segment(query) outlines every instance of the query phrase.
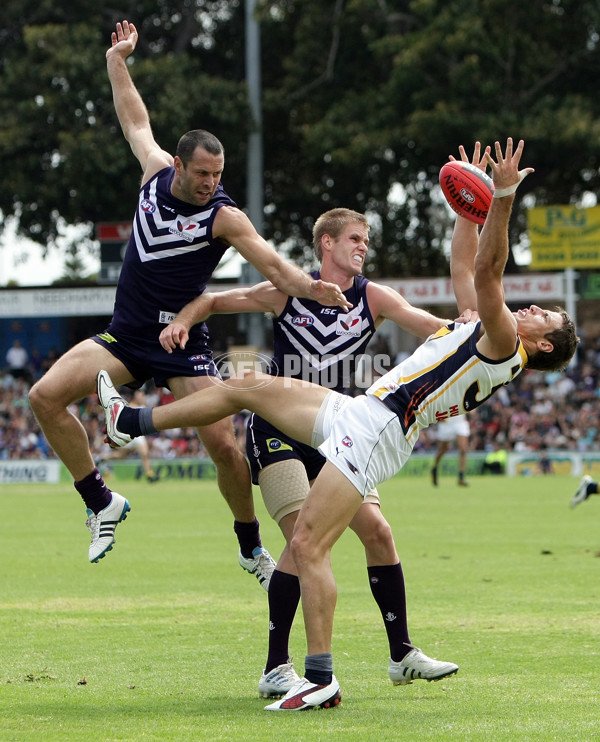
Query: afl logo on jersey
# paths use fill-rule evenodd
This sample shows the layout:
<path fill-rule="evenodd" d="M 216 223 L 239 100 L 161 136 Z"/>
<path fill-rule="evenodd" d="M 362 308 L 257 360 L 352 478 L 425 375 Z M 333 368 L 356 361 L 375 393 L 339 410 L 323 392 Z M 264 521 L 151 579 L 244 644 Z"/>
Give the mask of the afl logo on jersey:
<path fill-rule="evenodd" d="M 314 324 L 314 318 L 309 315 L 298 315 L 292 318 L 292 324 L 297 326 L 304 327 L 310 326 Z"/>
<path fill-rule="evenodd" d="M 336 326 L 336 335 L 347 335 L 356 337 L 360 337 L 361 333 L 361 317 L 354 315 L 338 315 Z"/>
<path fill-rule="evenodd" d="M 188 361 L 189 359 L 191 362 L 200 361 L 210 361 L 211 359 L 210 355 L 204 354 L 200 354 L 189 357 Z"/>
<path fill-rule="evenodd" d="M 353 446 L 353 442 L 352 440 L 349 436 L 345 436 L 342 440 L 342 444 L 347 447 L 350 448 Z"/>
<path fill-rule="evenodd" d="M 143 199 L 140 204 L 140 207 L 143 212 L 148 213 L 154 213 L 156 210 L 156 206 L 154 203 L 147 199 Z"/>

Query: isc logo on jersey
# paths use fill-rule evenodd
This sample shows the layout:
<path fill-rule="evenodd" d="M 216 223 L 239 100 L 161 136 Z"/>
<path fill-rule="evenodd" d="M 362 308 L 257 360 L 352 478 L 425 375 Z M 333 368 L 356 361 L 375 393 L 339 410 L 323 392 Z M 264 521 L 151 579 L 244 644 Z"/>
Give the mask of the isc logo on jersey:
<path fill-rule="evenodd" d="M 196 220 L 179 216 L 178 216 L 169 227 L 169 232 L 190 243 L 194 241 L 200 229 L 200 225 Z"/>
<path fill-rule="evenodd" d="M 193 367 L 194 371 L 209 371 L 213 370 L 213 365 L 212 360 L 210 356 L 205 354 L 198 354 L 189 357 L 188 360 L 194 364 Z"/>
<path fill-rule="evenodd" d="M 338 315 L 336 323 L 336 335 L 347 335 L 356 337 L 360 337 L 361 333 L 361 319 L 359 316 L 347 315 Z"/>

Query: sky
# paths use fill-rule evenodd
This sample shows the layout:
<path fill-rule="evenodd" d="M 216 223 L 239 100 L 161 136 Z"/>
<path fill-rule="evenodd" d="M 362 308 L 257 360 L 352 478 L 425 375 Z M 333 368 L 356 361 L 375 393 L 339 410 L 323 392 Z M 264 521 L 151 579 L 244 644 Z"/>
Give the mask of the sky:
<path fill-rule="evenodd" d="M 51 250 L 46 259 L 42 255 L 42 249 L 40 245 L 24 238 L 18 238 L 8 230 L 6 234 L 0 239 L 0 287 L 5 287 L 11 281 L 16 281 L 19 286 L 49 286 L 54 281 L 63 276 L 64 270 L 65 255 L 57 248 Z M 238 278 L 242 259 L 237 252 L 230 250 L 226 255 L 227 260 L 223 260 L 220 266 L 214 274 L 218 278 Z M 99 257 L 84 255 L 85 275 L 98 273 L 100 269 Z"/>
<path fill-rule="evenodd" d="M 19 286 L 44 286 L 49 285 L 64 274 L 64 267 L 65 257 L 58 249 L 52 250 L 45 259 L 42 255 L 42 247 L 36 243 L 20 238 L 9 238 L 0 243 L 0 286 L 6 286 L 9 281 L 16 281 Z M 86 274 L 99 272 L 99 259 L 94 259 L 86 256 L 85 263 Z"/>

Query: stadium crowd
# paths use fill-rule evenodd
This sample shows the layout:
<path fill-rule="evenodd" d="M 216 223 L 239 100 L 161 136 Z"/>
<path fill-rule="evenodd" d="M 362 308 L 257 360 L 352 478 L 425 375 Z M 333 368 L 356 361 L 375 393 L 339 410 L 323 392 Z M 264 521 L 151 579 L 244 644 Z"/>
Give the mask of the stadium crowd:
<path fill-rule="evenodd" d="M 508 451 L 525 452 L 542 452 L 548 449 L 583 452 L 597 449 L 599 444 L 600 396 L 600 336 L 582 342 L 578 354 L 578 362 L 565 373 L 551 374 L 531 371 L 524 373 L 508 388 L 502 389 L 484 405 L 469 414 L 471 429 L 470 450 L 490 451 L 499 446 Z M 29 406 L 28 393 L 30 386 L 59 356 L 54 350 L 42 360 L 35 352 L 28 353 L 28 365 L 16 373 L 6 364 L 0 374 L 0 459 L 42 459 L 54 457 Z M 151 457 L 155 459 L 190 458 L 205 457 L 206 453 L 192 428 L 165 431 L 149 438 Z M 102 415 L 94 395 L 78 402 L 72 411 L 81 421 L 87 432 L 93 453 L 100 457 L 105 450 Z M 165 404 L 173 399 L 168 389 L 158 389 L 151 384 L 145 386 L 148 405 Z M 427 429 L 421 434 L 415 452 L 434 452 L 436 445 L 435 430 Z M 233 426 L 244 451 L 245 416 L 237 416 Z M 382 350 L 380 341 L 373 342 L 369 350 L 374 353 Z"/>
<path fill-rule="evenodd" d="M 30 387 L 58 357 L 58 353 L 53 350 L 39 363 L 36 352 L 31 355 L 35 362 L 30 362 L 16 374 L 7 363 L 0 373 L 0 460 L 13 459 L 38 459 L 55 458 L 54 453 L 48 445 L 30 408 L 28 394 Z M 168 459 L 180 457 L 207 457 L 205 452 L 194 430 L 190 428 L 174 430 L 149 438 L 152 458 Z M 80 400 L 72 408 L 72 412 L 81 422 L 86 430 L 94 457 L 99 459 L 106 451 L 103 429 L 104 420 L 95 395 Z M 173 397 L 167 389 L 158 389 L 151 384 L 145 386 L 148 405 L 162 404 L 172 401 Z"/>

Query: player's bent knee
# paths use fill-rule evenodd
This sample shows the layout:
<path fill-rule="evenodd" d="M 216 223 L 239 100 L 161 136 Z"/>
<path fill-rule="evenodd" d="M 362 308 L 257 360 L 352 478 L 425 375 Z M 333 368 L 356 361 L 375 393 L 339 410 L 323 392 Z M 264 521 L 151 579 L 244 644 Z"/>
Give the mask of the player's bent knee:
<path fill-rule="evenodd" d="M 301 533 L 295 532 L 289 544 L 290 550 L 292 557 L 297 566 L 301 568 L 303 563 L 306 561 L 307 543 L 306 539 L 304 539 Z"/>
<path fill-rule="evenodd" d="M 50 394 L 46 392 L 46 385 L 43 378 L 42 378 L 32 386 L 29 392 L 28 397 L 31 408 L 34 413 L 38 418 L 48 414 L 54 409 L 56 408 L 56 401 Z"/>
<path fill-rule="evenodd" d="M 225 382 L 226 386 L 237 391 L 246 392 L 254 390 L 263 387 L 268 383 L 273 381 L 273 376 L 250 370 L 244 370 L 239 375 L 233 376 Z"/>
<path fill-rule="evenodd" d="M 395 548 L 393 537 L 392 530 L 389 524 L 384 518 L 375 521 L 368 529 L 362 529 L 358 534 L 366 550 L 372 552 L 394 554 Z"/>
<path fill-rule="evenodd" d="M 299 570 L 315 567 L 326 555 L 331 548 L 325 537 L 317 537 L 313 528 L 304 528 L 297 523 L 296 528 L 290 542 L 290 551 L 295 563 Z"/>
<path fill-rule="evenodd" d="M 235 443 L 233 436 L 225 436 L 217 440 L 203 441 L 208 453 L 216 467 L 222 467 L 233 466 L 241 460 L 246 464 L 245 459 Z"/>

